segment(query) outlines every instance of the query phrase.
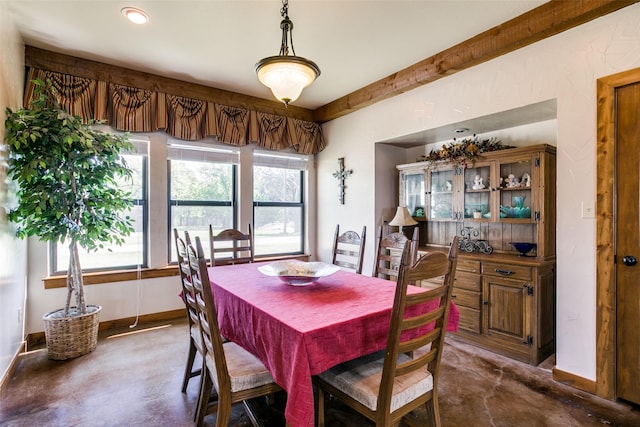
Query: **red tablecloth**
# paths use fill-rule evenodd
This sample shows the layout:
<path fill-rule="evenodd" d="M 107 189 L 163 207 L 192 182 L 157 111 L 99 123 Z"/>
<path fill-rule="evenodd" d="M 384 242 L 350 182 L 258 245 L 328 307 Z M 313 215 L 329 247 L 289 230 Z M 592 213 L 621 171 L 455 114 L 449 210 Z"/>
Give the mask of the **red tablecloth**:
<path fill-rule="evenodd" d="M 314 423 L 314 403 L 311 377 L 341 363 L 385 348 L 395 289 L 394 282 L 343 271 L 321 279 L 309 286 L 297 287 L 285 284 L 277 278 L 263 275 L 257 269 L 261 263 L 210 267 L 209 273 L 222 334 L 256 355 L 270 371 L 276 383 L 287 391 L 286 418 L 291 427 L 312 427 Z M 452 302 L 447 330 L 456 331 L 460 313 Z M 414 288 L 411 292 L 420 292 L 421 288 Z"/>

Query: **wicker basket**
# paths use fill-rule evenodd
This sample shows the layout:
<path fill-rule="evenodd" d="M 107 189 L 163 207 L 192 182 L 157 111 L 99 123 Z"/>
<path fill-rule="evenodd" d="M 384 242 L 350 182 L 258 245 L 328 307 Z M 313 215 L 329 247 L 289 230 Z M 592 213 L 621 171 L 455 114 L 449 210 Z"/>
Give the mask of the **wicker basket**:
<path fill-rule="evenodd" d="M 50 312 L 44 315 L 43 318 L 45 325 L 45 335 L 47 346 L 49 359 L 56 360 L 64 360 L 74 358 L 88 353 L 94 350 L 97 345 L 97 341 L 99 322 L 100 306 L 90 305 L 87 308 L 87 314 L 71 317 L 62 317 L 63 309 Z"/>

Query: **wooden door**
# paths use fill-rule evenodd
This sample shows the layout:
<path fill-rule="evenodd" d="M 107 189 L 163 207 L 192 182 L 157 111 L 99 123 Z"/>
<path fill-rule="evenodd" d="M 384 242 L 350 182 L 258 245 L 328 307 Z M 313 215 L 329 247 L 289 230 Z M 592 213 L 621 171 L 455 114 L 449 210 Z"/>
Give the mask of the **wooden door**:
<path fill-rule="evenodd" d="M 527 289 L 522 282 L 495 277 L 485 276 L 483 290 L 483 329 L 487 335 L 511 343 L 515 349 L 522 349 L 523 345 L 529 345 L 530 328 L 528 324 L 529 312 L 527 293 Z"/>
<path fill-rule="evenodd" d="M 640 404 L 640 226 L 639 222 L 640 208 L 640 82 L 621 87 L 616 90 L 616 114 L 617 118 L 616 135 L 617 147 L 616 158 L 617 162 L 616 179 L 617 186 L 616 223 L 616 351 L 616 391 L 617 397 Z"/>

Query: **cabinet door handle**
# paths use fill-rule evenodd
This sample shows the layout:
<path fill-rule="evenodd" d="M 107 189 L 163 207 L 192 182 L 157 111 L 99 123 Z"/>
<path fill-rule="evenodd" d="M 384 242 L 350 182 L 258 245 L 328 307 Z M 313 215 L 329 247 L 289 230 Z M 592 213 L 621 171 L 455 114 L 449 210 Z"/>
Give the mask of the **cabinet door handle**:
<path fill-rule="evenodd" d="M 455 299 L 456 297 L 456 295 L 451 295 L 451 299 Z"/>
<path fill-rule="evenodd" d="M 503 275 L 510 276 L 516 273 L 513 271 L 496 268 L 496 269 L 493 270 L 498 273 Z"/>
<path fill-rule="evenodd" d="M 489 305 L 489 302 L 485 300 L 483 300 L 482 303 L 484 305 Z"/>

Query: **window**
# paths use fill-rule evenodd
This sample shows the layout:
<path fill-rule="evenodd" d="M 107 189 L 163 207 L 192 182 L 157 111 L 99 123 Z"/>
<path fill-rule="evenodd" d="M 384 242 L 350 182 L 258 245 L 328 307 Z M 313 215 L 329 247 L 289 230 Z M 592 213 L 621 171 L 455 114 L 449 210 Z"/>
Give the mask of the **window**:
<path fill-rule="evenodd" d="M 147 266 L 147 254 L 146 250 L 147 234 L 147 208 L 147 148 L 148 140 L 129 140 L 134 144 L 135 153 L 122 155 L 133 172 L 131 180 L 123 180 L 121 186 L 127 188 L 132 195 L 133 207 L 123 215 L 129 215 L 133 220 L 134 233 L 125 238 L 124 245 L 117 245 L 107 246 L 95 252 L 87 252 L 79 247 L 80 261 L 83 271 L 91 271 L 134 268 Z M 51 275 L 66 273 L 68 267 L 69 257 L 68 245 L 66 241 L 55 245 L 51 244 Z"/>
<path fill-rule="evenodd" d="M 196 146 L 188 146 L 170 143 L 168 164 L 169 176 L 169 227 L 170 245 L 169 262 L 176 262 L 177 258 L 173 231 L 174 227 L 182 234 L 185 230 L 189 231 L 191 239 L 200 236 L 205 254 L 209 259 L 209 225 L 211 224 L 215 232 L 230 228 L 236 228 L 236 214 L 235 210 L 237 194 L 236 184 L 237 166 L 239 159 L 239 151 L 235 150 Z"/>
<path fill-rule="evenodd" d="M 255 256 L 273 255 L 300 254 L 304 252 L 304 180 L 307 167 L 307 157 L 299 156 L 274 154 L 255 151 L 253 159 L 254 250 Z"/>

